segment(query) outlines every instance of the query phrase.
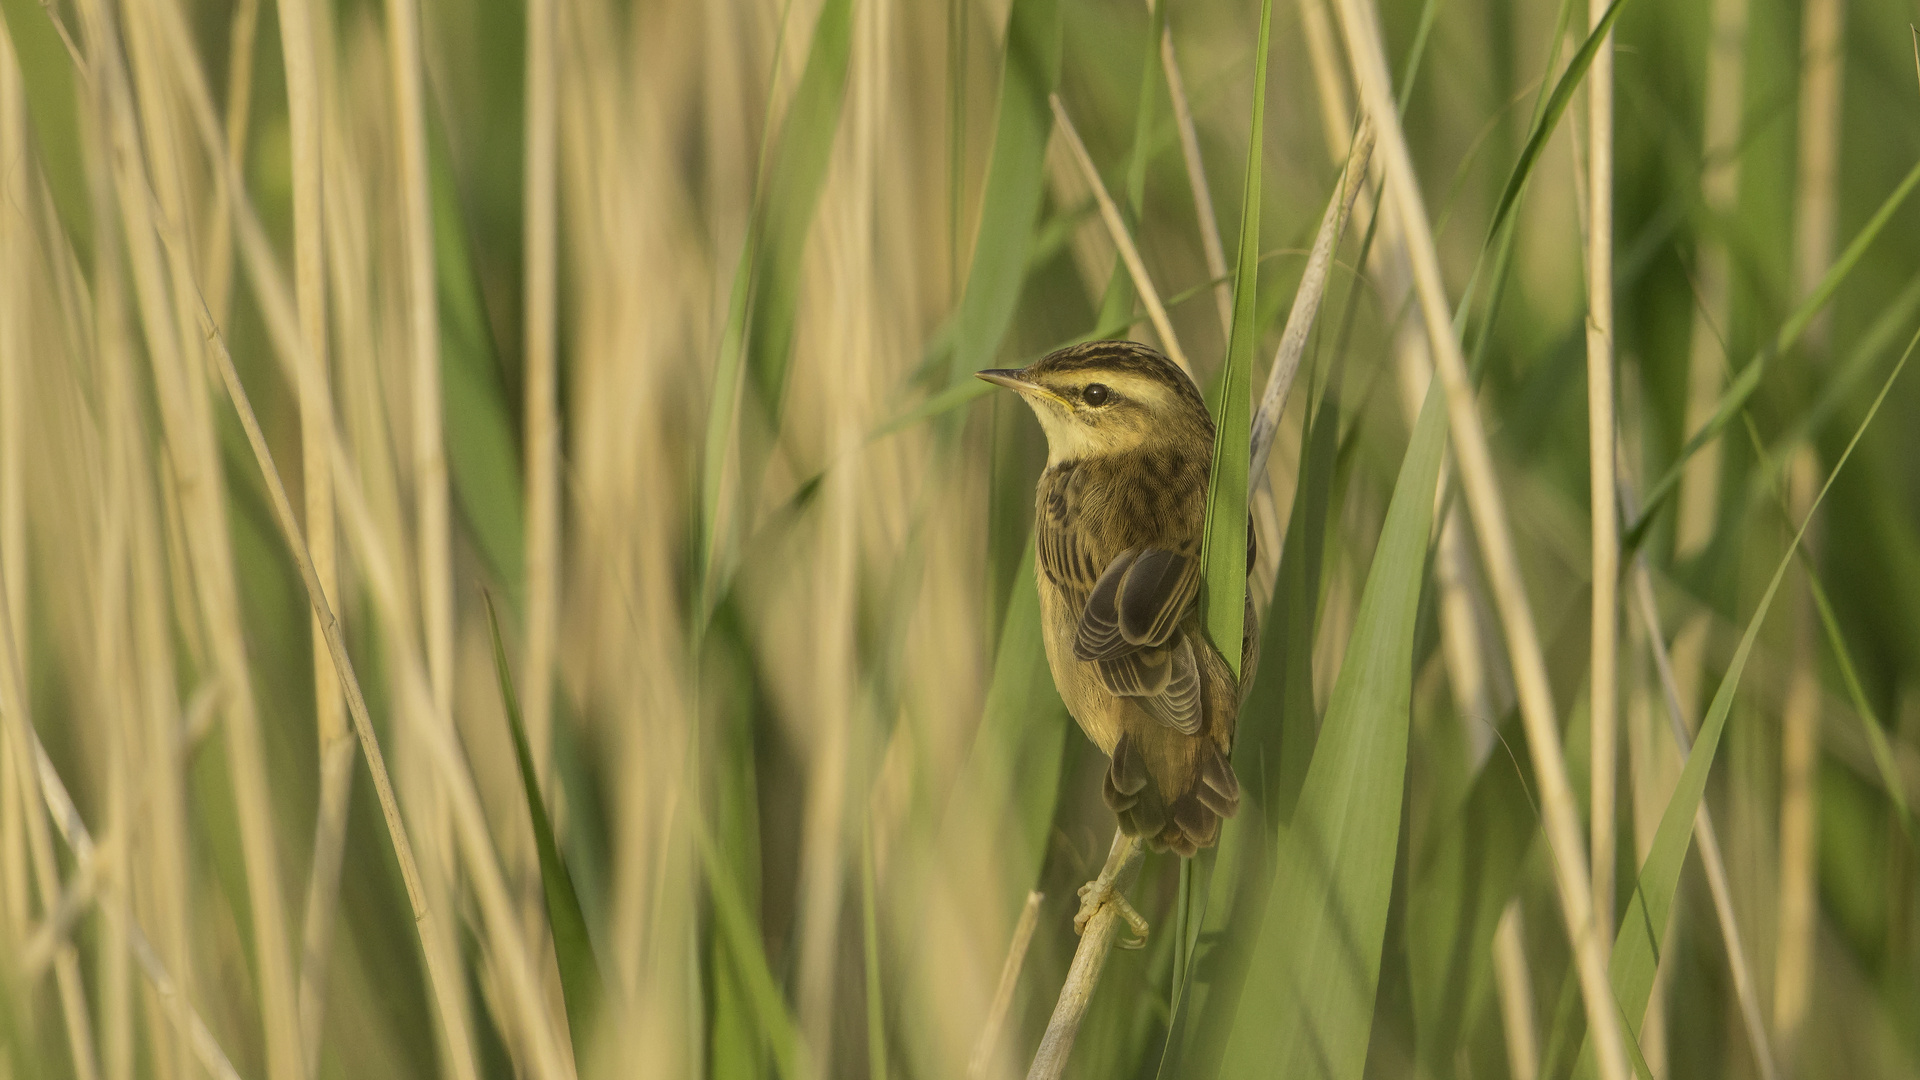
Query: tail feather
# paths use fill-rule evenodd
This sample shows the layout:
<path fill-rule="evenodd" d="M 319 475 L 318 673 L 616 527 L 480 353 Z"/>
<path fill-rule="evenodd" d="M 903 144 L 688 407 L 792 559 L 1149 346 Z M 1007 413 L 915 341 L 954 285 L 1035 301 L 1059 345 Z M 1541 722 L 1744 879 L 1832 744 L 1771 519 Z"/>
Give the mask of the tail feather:
<path fill-rule="evenodd" d="M 1236 815 L 1239 803 L 1239 786 L 1225 755 L 1212 745 L 1205 746 L 1191 787 L 1169 801 L 1147 776 L 1138 756 L 1124 736 L 1118 744 L 1102 790 L 1106 803 L 1114 810 L 1124 833 L 1143 837 L 1152 851 L 1172 850 L 1186 858 L 1218 841 L 1221 820 Z"/>

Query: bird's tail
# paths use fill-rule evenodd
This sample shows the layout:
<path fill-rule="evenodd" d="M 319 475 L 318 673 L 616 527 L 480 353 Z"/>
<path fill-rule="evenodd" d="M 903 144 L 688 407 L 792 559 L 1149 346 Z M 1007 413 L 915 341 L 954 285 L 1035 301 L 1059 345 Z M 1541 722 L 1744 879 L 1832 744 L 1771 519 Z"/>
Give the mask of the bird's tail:
<path fill-rule="evenodd" d="M 1117 742 L 1103 788 L 1103 798 L 1116 815 L 1123 833 L 1143 837 L 1153 851 L 1173 850 L 1185 858 L 1217 841 L 1221 819 L 1234 816 L 1239 806 L 1239 785 L 1225 754 L 1209 741 L 1201 747 L 1196 768 L 1188 788 L 1169 800 L 1154 782 L 1128 736 Z"/>

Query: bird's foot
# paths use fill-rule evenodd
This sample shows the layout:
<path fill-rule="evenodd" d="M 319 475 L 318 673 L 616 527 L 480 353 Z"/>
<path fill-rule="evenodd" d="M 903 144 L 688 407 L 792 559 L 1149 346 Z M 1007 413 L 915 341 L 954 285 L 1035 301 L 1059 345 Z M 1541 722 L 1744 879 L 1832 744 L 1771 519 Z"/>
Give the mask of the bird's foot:
<path fill-rule="evenodd" d="M 1081 906 L 1074 920 L 1076 934 L 1083 934 L 1087 925 L 1103 906 L 1111 905 L 1120 919 L 1126 923 L 1134 936 L 1130 939 L 1123 939 L 1117 942 L 1120 948 L 1137 949 L 1144 947 L 1149 931 L 1149 924 L 1114 886 L 1112 877 L 1104 869 L 1100 876 L 1082 886 L 1077 893 L 1081 899 Z"/>

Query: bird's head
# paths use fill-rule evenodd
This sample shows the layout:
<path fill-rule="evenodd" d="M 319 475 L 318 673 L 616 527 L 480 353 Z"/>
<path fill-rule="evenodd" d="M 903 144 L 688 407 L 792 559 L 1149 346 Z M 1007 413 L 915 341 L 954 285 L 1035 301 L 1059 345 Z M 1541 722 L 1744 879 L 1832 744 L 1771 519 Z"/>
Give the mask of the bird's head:
<path fill-rule="evenodd" d="M 1188 375 L 1154 348 L 1135 342 L 1095 341 L 1055 351 L 1023 369 L 997 369 L 978 372 L 976 377 L 1017 391 L 1035 411 L 1049 442 L 1049 465 L 1150 448 L 1194 449 L 1210 455 L 1214 427 L 1203 400 Z"/>

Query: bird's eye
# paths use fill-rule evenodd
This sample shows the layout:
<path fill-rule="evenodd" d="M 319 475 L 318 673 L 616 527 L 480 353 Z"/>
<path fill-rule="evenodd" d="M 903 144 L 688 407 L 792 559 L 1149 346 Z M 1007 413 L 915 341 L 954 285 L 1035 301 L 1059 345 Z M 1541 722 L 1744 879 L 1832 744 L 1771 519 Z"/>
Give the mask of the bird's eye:
<path fill-rule="evenodd" d="M 1104 384 L 1094 383 L 1085 387 L 1083 391 L 1083 399 L 1088 405 L 1095 406 L 1103 405 L 1108 399 L 1110 391 Z"/>

